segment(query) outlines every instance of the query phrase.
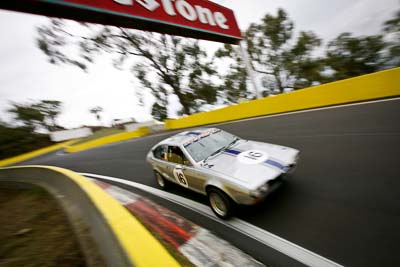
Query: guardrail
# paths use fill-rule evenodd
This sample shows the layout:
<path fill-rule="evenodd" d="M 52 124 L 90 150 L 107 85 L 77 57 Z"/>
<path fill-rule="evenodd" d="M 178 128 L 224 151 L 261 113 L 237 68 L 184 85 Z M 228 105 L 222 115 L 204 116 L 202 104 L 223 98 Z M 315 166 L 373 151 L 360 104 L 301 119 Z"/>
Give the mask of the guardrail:
<path fill-rule="evenodd" d="M 80 236 L 78 224 L 82 222 L 89 228 L 87 229 L 97 245 L 99 251 L 104 258 L 107 266 L 136 266 L 140 267 L 155 266 L 180 266 L 161 244 L 148 232 L 144 226 L 114 199 L 100 188 L 80 175 L 69 170 L 56 167 L 40 166 L 24 166 L 18 167 L 0 168 L 0 182 L 20 184 L 30 184 L 39 186 L 44 188 L 48 191 L 60 202 L 78 235 L 78 240 Z M 84 242 L 81 238 L 79 242 Z"/>
<path fill-rule="evenodd" d="M 400 96 L 400 68 L 388 70 L 353 78 L 304 89 L 279 95 L 274 97 L 268 97 L 239 104 L 208 112 L 198 113 L 187 117 L 174 120 L 166 120 L 166 129 L 177 129 L 229 121 L 253 117 L 287 112 L 341 104 L 396 96 Z"/>

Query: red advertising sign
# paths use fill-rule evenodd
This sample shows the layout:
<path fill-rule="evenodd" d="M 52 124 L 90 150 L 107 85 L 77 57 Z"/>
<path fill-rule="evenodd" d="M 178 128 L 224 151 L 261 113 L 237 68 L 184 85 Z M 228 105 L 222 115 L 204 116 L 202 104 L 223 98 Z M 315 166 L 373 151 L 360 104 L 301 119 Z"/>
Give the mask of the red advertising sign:
<path fill-rule="evenodd" d="M 133 28 L 189 37 L 211 40 L 228 43 L 237 43 L 241 38 L 241 33 L 238 27 L 233 11 L 210 1 L 202 0 L 24 0 L 4 1 L 0 1 L 0 8 L 66 18 L 78 20 Z"/>

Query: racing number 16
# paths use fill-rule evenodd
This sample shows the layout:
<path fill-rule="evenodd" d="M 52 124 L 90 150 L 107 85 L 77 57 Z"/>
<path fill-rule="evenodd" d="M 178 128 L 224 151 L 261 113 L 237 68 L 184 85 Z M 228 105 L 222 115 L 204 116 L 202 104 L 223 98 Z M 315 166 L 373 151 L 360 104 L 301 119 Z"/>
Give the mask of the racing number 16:
<path fill-rule="evenodd" d="M 248 156 L 249 156 L 253 158 L 258 158 L 262 157 L 262 153 L 257 152 L 253 151 L 249 151 L 251 152 L 248 152 Z"/>
<path fill-rule="evenodd" d="M 177 180 L 179 184 L 185 187 L 188 187 L 188 183 L 186 178 L 182 171 L 183 170 L 178 169 L 174 169 L 174 175 Z"/>
<path fill-rule="evenodd" d="M 182 173 L 178 173 L 178 176 L 177 174 L 180 183 L 185 184 L 186 184 L 186 180 L 184 179 L 184 175 Z"/>

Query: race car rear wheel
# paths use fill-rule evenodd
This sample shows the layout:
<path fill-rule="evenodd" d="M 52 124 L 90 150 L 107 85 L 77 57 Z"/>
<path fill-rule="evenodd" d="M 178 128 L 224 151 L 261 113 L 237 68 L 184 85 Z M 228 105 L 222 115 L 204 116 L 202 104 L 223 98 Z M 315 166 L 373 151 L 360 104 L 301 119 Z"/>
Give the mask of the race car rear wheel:
<path fill-rule="evenodd" d="M 232 200 L 225 193 L 218 189 L 214 188 L 210 188 L 207 193 L 208 193 L 209 203 L 212 210 L 217 216 L 223 219 L 227 219 L 233 215 L 234 211 L 234 204 Z"/>
<path fill-rule="evenodd" d="M 157 185 L 163 189 L 166 189 L 168 185 L 167 179 L 166 181 L 165 179 L 159 172 L 155 171 L 154 172 L 154 173 Z"/>

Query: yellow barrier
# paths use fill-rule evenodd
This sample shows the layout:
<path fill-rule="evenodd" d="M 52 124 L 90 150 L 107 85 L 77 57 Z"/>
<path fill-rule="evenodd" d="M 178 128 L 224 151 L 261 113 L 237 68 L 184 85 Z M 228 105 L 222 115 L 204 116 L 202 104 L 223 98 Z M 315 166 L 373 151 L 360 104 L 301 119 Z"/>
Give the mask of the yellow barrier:
<path fill-rule="evenodd" d="M 344 80 L 300 90 L 288 93 L 247 102 L 208 112 L 199 113 L 183 118 L 175 120 L 166 120 L 166 129 L 176 129 L 241 119 L 259 116 L 327 106 L 353 102 L 363 101 L 387 97 L 400 96 L 400 68 L 396 68 L 389 70 L 383 71 L 354 78 Z"/>
<path fill-rule="evenodd" d="M 73 143 L 77 141 L 76 140 L 72 140 L 47 147 L 30 152 L 10 158 L 2 160 L 0 160 L 0 167 L 1 167 L 13 164 L 20 162 L 49 153 L 57 150 L 60 149 L 64 148 Z"/>
<path fill-rule="evenodd" d="M 120 133 L 100 138 L 83 143 L 77 145 L 73 145 L 66 148 L 65 151 L 69 153 L 71 153 L 78 152 L 112 143 L 119 142 L 147 135 L 149 131 L 148 127 L 142 127 L 138 129 L 139 130 L 128 132 Z"/>
<path fill-rule="evenodd" d="M 141 266 L 145 267 L 150 266 L 180 266 L 175 260 L 150 232 L 118 202 L 93 183 L 89 181 L 80 175 L 69 170 L 56 167 L 47 167 L 55 171 L 60 172 L 72 179 L 87 193 L 93 202 L 102 213 L 127 254 L 135 264 L 135 266 Z"/>
<path fill-rule="evenodd" d="M 58 167 L 46 166 L 23 166 L 19 167 L 2 168 L 5 170 L 16 169 L 46 169 L 63 175 L 66 179 L 70 179 L 76 183 L 87 195 L 95 206 L 101 213 L 108 224 L 117 240 L 121 245 L 133 266 L 143 267 L 154 266 L 167 266 L 176 267 L 181 266 L 146 228 L 133 216 L 116 200 L 109 195 L 102 189 L 84 177 L 72 171 Z"/>

